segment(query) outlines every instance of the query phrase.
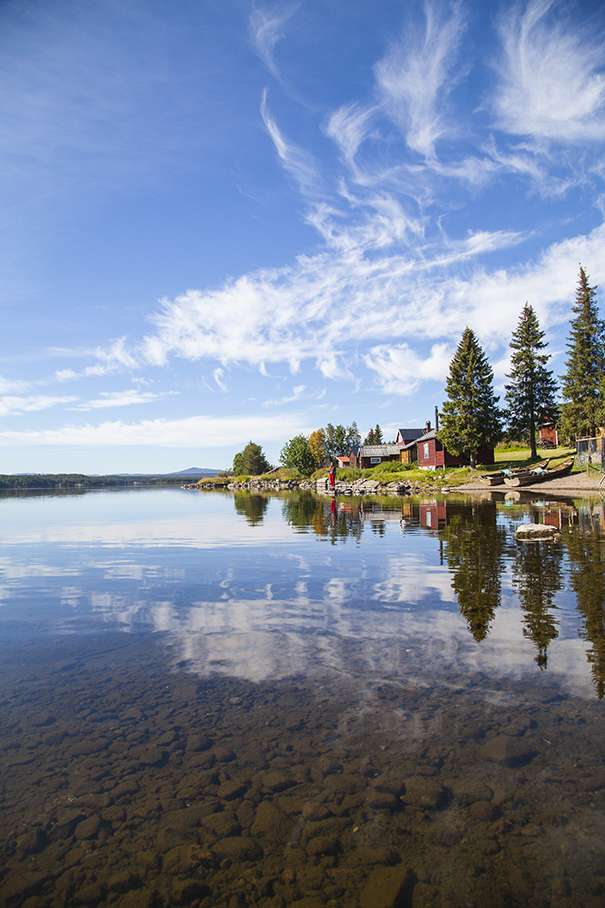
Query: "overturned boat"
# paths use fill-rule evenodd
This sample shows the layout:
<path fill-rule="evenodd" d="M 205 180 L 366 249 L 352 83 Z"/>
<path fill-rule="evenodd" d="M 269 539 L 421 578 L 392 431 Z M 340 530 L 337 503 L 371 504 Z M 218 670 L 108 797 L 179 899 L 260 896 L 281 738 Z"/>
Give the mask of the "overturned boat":
<path fill-rule="evenodd" d="M 566 476 L 570 473 L 574 463 L 575 457 L 571 457 L 559 464 L 548 469 L 543 469 L 540 465 L 531 469 L 519 472 L 512 476 L 504 478 L 504 483 L 509 486 L 515 487 L 531 485 L 549 480 Z"/>
<path fill-rule="evenodd" d="M 487 486 L 494 486 L 503 484 L 507 478 L 511 478 L 521 473 L 525 472 L 530 468 L 525 467 L 516 469 L 505 469 L 478 477 L 480 482 Z M 532 471 L 539 470 L 545 470 L 550 462 L 550 458 L 537 464 L 531 468 Z"/>

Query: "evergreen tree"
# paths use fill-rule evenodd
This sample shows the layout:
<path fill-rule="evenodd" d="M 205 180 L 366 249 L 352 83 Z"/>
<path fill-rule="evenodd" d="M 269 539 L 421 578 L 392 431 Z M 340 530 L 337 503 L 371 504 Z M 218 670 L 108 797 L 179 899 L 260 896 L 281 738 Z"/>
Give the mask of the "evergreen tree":
<path fill-rule="evenodd" d="M 520 439 L 529 435 L 532 459 L 537 457 L 536 444 L 536 430 L 541 422 L 558 421 L 558 406 L 556 402 L 557 384 L 552 372 L 545 367 L 551 355 L 543 352 L 547 344 L 532 306 L 526 303 L 520 316 L 517 328 L 513 333 L 510 345 L 512 351 L 511 360 L 511 373 L 506 377 L 512 380 L 506 387 L 505 396 L 508 408 L 505 414 L 507 420 L 509 433 L 514 437 Z"/>
<path fill-rule="evenodd" d="M 565 437 L 594 436 L 597 428 L 605 422 L 605 387 L 604 382 L 605 360 L 605 322 L 600 318 L 595 297 L 597 286 L 590 287 L 584 269 L 580 265 L 580 274 L 573 311 L 575 315 L 571 322 L 566 373 L 562 378 L 562 392 L 563 398 L 561 428 Z"/>
<path fill-rule="evenodd" d="M 367 435 L 364 441 L 364 445 L 379 445 L 383 443 L 383 436 L 382 431 L 378 423 L 376 427 L 370 430 Z"/>
<path fill-rule="evenodd" d="M 493 445 L 499 440 L 502 434 L 501 414 L 497 404 L 499 397 L 495 396 L 493 386 L 493 372 L 472 330 L 466 327 L 451 363 L 445 391 L 449 398 L 443 405 L 441 413 L 441 428 L 437 434 L 439 441 L 452 453 L 458 455 L 463 453 L 468 456 L 472 467 L 476 464 L 477 453 L 481 447 Z"/>

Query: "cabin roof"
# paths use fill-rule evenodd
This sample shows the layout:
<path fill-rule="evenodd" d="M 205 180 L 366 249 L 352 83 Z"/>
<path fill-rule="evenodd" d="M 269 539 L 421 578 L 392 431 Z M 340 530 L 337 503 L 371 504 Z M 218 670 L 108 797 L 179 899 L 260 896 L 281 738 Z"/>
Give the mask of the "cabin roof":
<path fill-rule="evenodd" d="M 397 444 L 382 444 L 380 445 L 365 445 L 360 448 L 359 454 L 363 457 L 368 457 L 387 456 L 398 455 L 402 448 L 402 446 Z"/>

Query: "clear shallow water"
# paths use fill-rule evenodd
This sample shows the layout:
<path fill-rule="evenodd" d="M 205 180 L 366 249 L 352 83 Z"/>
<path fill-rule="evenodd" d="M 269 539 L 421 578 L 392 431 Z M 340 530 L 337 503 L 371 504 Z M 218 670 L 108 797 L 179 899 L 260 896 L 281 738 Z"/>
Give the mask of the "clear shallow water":
<path fill-rule="evenodd" d="M 397 905 L 605 905 L 605 777 L 602 702 L 605 673 L 605 551 L 603 502 L 547 502 L 497 494 L 478 499 L 325 500 L 308 494 L 267 497 L 171 490 L 1 497 L 0 622 L 2 669 L 0 707 L 1 904 L 40 908 L 77 905 L 335 905 L 367 907 Z M 513 531 L 522 522 L 546 522 L 561 528 L 559 543 L 518 544 Z"/>

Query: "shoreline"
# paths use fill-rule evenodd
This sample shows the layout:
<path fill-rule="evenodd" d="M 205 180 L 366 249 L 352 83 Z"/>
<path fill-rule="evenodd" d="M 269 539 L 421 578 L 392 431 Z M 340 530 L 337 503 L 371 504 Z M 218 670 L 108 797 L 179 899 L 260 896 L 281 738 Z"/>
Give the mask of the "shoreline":
<path fill-rule="evenodd" d="M 517 488 L 504 485 L 488 487 L 482 484 L 477 480 L 450 488 L 450 491 L 462 491 L 466 492 L 481 491 L 515 491 L 519 493 L 526 492 L 537 494 L 544 491 L 559 494 L 568 497 L 597 493 L 605 496 L 605 473 L 587 475 L 583 473 L 570 474 L 570 475 Z"/>

